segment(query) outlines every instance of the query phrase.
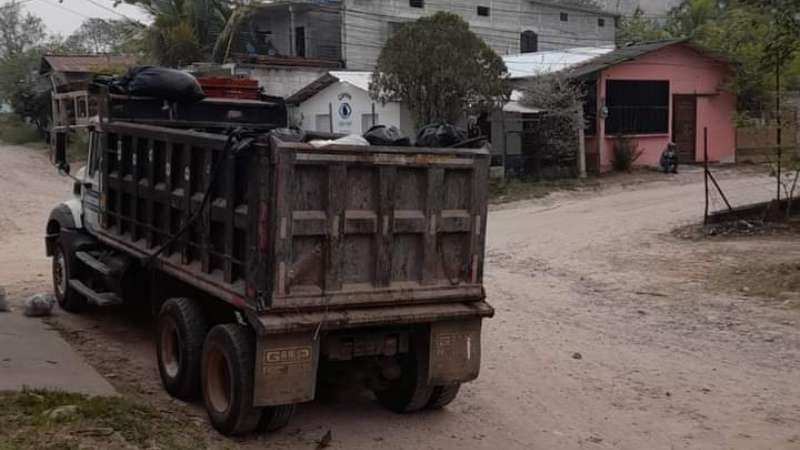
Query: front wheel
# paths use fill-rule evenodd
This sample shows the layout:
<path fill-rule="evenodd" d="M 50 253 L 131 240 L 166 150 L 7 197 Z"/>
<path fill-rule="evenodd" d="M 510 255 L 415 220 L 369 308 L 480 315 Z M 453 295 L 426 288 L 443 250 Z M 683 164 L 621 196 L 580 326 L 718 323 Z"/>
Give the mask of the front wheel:
<path fill-rule="evenodd" d="M 65 245 L 61 242 L 57 242 L 54 249 L 52 260 L 52 274 L 55 297 L 60 307 L 64 310 L 71 313 L 77 313 L 81 312 L 86 308 L 87 302 L 85 298 L 69 286 L 69 280 L 75 276 L 72 269 L 72 264 L 69 257 L 69 251 L 65 249 Z"/>

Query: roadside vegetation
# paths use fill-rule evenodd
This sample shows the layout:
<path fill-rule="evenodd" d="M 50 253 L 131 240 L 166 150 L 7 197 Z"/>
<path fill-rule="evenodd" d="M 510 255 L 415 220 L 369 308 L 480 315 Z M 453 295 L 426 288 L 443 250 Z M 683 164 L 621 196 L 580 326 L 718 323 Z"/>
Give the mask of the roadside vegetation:
<path fill-rule="evenodd" d="M 21 120 L 17 116 L 10 114 L 2 114 L 0 117 L 0 142 L 15 145 L 21 145 L 35 143 L 44 143 L 42 136 L 35 126 L 29 124 Z"/>
<path fill-rule="evenodd" d="M 24 390 L 20 392 L 0 392 L 0 444 L 0 450 L 82 449 L 87 448 L 120 449 L 196 449 L 211 448 L 206 432 L 197 425 L 190 423 L 178 423 L 173 417 L 163 414 L 147 405 L 120 397 L 90 397 L 79 394 L 42 390 Z"/>
<path fill-rule="evenodd" d="M 594 179 L 585 179 L 565 178 L 549 180 L 539 180 L 532 178 L 509 178 L 505 179 L 494 179 L 490 181 L 490 203 L 497 204 L 509 203 L 514 201 L 529 200 L 543 198 L 557 191 L 574 191 L 582 188 L 595 187 L 599 183 Z"/>

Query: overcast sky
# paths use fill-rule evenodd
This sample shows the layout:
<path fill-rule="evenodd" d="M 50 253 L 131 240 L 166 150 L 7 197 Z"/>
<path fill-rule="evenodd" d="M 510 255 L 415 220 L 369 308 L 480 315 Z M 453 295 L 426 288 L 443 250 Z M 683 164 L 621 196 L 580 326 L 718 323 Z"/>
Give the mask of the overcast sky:
<path fill-rule="evenodd" d="M 121 3 L 118 7 L 113 8 L 114 0 L 64 0 L 60 3 L 56 0 L 19 0 L 27 11 L 42 18 L 49 33 L 67 35 L 76 30 L 86 18 L 92 17 L 121 19 L 125 16 L 138 20 L 146 21 L 147 17 L 139 8 Z M 10 0 L 0 0 L 0 4 L 10 3 Z"/>

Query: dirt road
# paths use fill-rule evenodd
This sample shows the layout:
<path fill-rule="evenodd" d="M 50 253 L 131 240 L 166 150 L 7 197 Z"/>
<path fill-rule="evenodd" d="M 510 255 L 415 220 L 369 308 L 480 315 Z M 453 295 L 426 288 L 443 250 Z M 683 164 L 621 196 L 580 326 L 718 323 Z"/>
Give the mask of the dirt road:
<path fill-rule="evenodd" d="M 316 440 L 331 429 L 333 448 L 448 449 L 586 448 L 659 449 L 798 449 L 800 440 L 800 305 L 788 300 L 753 295 L 741 267 L 796 262 L 800 256 L 797 237 L 785 236 L 690 241 L 674 238 L 669 230 L 702 217 L 702 176 L 697 170 L 661 181 L 633 184 L 616 181 L 600 191 L 557 194 L 543 200 L 507 205 L 490 213 L 486 284 L 490 302 L 497 308 L 496 318 L 485 322 L 482 377 L 464 388 L 459 398 L 445 411 L 403 417 L 381 410 L 369 394 L 355 388 L 302 405 L 291 425 L 280 433 L 237 440 L 242 448 L 314 448 Z M 42 255 L 42 223 L 53 202 L 69 193 L 69 183 L 51 175 L 44 158 L 4 147 L 0 156 L 0 207 L 15 214 L 0 217 L 0 282 L 15 291 L 49 289 L 48 262 Z M 58 322 L 79 349 L 121 392 L 157 403 L 161 409 L 197 422 L 206 420 L 200 407 L 171 401 L 159 387 L 149 327 L 126 309 L 79 317 L 59 315 Z M 726 191 L 737 203 L 766 197 L 771 191 L 769 181 L 750 172 L 725 171 L 720 176 Z"/>

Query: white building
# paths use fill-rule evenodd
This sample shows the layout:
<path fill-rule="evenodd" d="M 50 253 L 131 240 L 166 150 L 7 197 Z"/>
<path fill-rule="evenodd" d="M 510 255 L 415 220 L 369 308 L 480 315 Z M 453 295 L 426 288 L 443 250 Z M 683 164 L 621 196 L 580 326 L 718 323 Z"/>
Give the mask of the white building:
<path fill-rule="evenodd" d="M 289 110 L 289 123 L 305 130 L 349 134 L 364 134 L 373 124 L 394 125 L 412 137 L 414 126 L 412 115 L 400 102 L 389 102 L 384 105 L 371 99 L 369 95 L 369 83 L 372 72 L 338 71 L 331 71 L 300 90 L 286 100 Z"/>

